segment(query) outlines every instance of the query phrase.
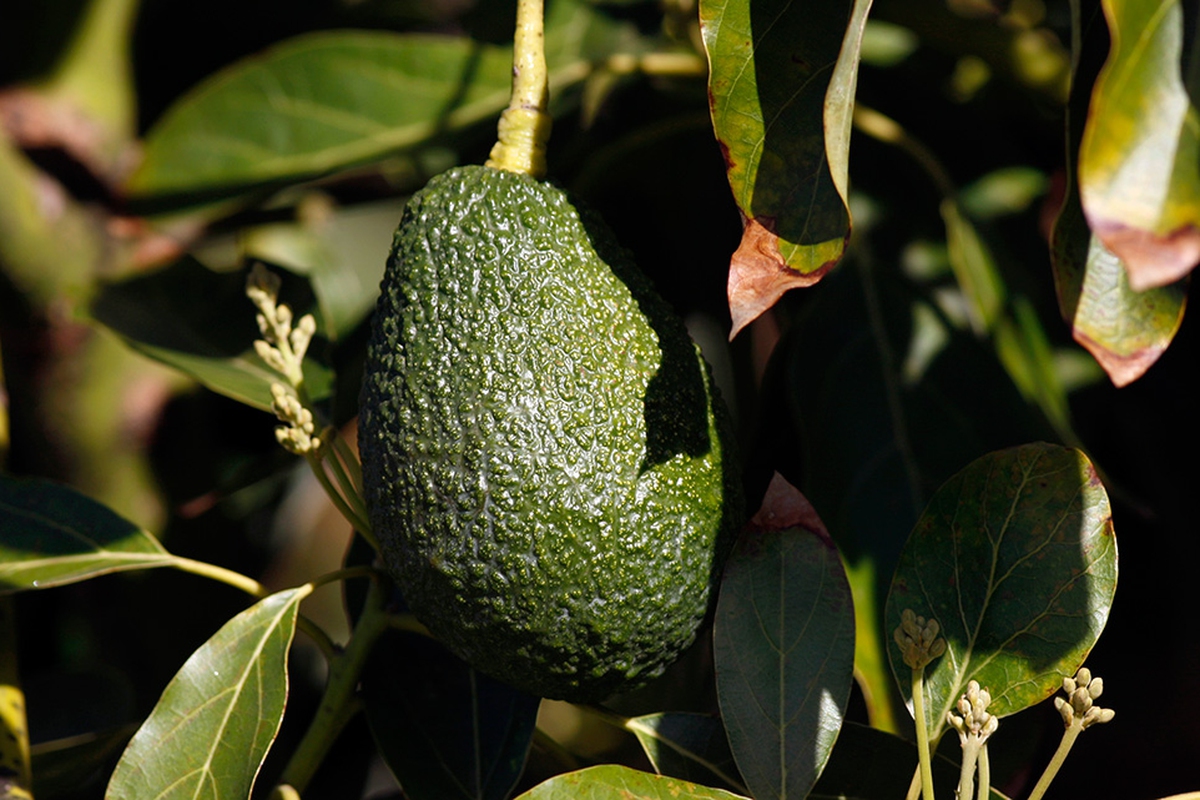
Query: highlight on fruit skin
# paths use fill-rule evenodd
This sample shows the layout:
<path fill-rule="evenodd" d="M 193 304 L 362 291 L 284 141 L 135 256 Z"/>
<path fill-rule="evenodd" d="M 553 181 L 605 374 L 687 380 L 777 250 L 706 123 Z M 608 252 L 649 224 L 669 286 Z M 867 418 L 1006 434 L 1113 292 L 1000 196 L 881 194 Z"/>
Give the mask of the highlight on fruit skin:
<path fill-rule="evenodd" d="M 374 321 L 361 404 L 360 437 L 367 505 L 389 569 L 414 612 L 442 642 L 476 668 L 535 695 L 591 702 L 634 688 L 660 674 L 693 641 L 710 608 L 723 561 L 742 518 L 742 500 L 728 419 L 705 364 L 683 326 L 593 213 L 577 210 L 562 190 L 521 174 L 480 167 L 460 167 L 435 178 L 409 201 L 396 233 Z"/>

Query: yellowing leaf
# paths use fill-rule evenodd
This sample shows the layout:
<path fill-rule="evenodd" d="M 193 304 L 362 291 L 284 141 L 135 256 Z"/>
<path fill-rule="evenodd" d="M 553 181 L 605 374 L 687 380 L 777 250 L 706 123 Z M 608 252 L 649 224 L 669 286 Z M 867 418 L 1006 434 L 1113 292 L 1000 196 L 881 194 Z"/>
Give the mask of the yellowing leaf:
<path fill-rule="evenodd" d="M 1184 13 L 1177 0 L 1104 0 L 1103 5 L 1112 40 L 1110 55 L 1096 82 L 1079 155 L 1079 182 L 1083 207 L 1092 230 L 1127 267 L 1130 286 L 1136 291 L 1169 284 L 1188 274 L 1200 259 L 1200 117 L 1191 103 L 1181 73 L 1180 61 L 1184 40 Z"/>

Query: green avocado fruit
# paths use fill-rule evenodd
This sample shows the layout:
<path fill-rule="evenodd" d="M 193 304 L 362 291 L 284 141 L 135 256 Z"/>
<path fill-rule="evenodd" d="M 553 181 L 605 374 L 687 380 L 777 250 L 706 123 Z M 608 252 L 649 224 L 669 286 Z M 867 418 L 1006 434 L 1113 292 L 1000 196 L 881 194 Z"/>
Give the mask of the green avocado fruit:
<path fill-rule="evenodd" d="M 359 439 L 370 520 L 389 569 L 411 609 L 436 637 L 472 666 L 534 695 L 593 702 L 634 688 L 659 675 L 694 639 L 709 610 L 725 555 L 742 518 L 742 498 L 727 417 L 704 362 L 681 323 L 594 214 L 576 209 L 561 189 L 523 174 L 470 165 L 441 174 L 410 199 L 396 232 L 375 315 L 361 402 Z"/>

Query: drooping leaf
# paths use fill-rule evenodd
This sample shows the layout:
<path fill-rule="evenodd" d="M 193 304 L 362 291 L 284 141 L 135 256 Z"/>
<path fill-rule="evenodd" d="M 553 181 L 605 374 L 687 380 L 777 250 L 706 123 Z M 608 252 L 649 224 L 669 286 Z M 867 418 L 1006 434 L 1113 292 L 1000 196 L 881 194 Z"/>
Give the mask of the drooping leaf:
<path fill-rule="evenodd" d="M 367 717 L 380 752 L 410 800 L 505 800 L 523 771 L 536 722 L 539 699 L 518 691 L 467 666 L 438 643 L 420 635 L 391 630 L 376 644 L 362 678 Z"/>
<path fill-rule="evenodd" d="M 971 335 L 949 324 L 920 290 L 889 265 L 874 265 L 855 259 L 830 276 L 777 347 L 764 385 L 763 396 L 781 400 L 770 434 L 777 456 L 821 515 L 846 560 L 858 622 L 856 666 L 870 706 L 872 725 L 898 731 L 892 712 L 894 689 L 885 649 L 891 635 L 882 626 L 883 597 L 902 548 L 921 511 L 938 486 L 964 464 L 992 450 L 1051 435 L 1051 431 L 1025 403 L 990 350 Z"/>
<path fill-rule="evenodd" d="M 739 539 L 725 567 L 713 628 L 715 674 L 718 698 L 732 753 L 750 793 L 755 797 L 804 797 L 820 775 L 838 734 L 852 683 L 855 626 L 853 603 L 839 554 L 807 500 L 776 474 L 761 509 Z"/>
<path fill-rule="evenodd" d="M 1110 44 L 1099 9 L 1082 27 L 1081 47 L 1068 112 L 1069 129 L 1065 196 L 1054 226 L 1051 251 L 1057 297 L 1062 316 L 1071 328 L 1073 338 L 1095 358 L 1116 386 L 1125 386 L 1140 377 L 1166 350 L 1181 325 L 1186 304 L 1187 278 L 1159 287 L 1134 292 L 1126 264 L 1088 227 L 1080 201 L 1075 168 L 1092 88 Z"/>
<path fill-rule="evenodd" d="M 1061 686 L 1062 677 L 1075 673 L 1100 635 L 1111 607 L 1117 576 L 1117 553 L 1107 495 L 1092 465 L 1081 452 L 1056 445 L 1030 444 L 988 454 L 965 467 L 937 491 L 912 532 L 898 563 L 885 609 L 886 627 L 895 629 L 905 608 L 939 622 L 947 651 L 925 670 L 926 704 L 932 737 L 944 727 L 946 712 L 954 706 L 972 678 L 992 693 L 990 712 L 1002 718 L 1044 700 Z M 903 691 L 911 686 L 909 671 L 893 646 L 888 648 L 894 672 Z"/>
<path fill-rule="evenodd" d="M 282 379 L 253 352 L 253 341 L 262 337 L 255 322 L 255 308 L 245 294 L 245 272 L 217 273 L 188 256 L 167 268 L 104 286 L 92 303 L 92 317 L 122 336 L 130 345 L 147 356 L 180 370 L 214 391 L 257 408 L 268 411 L 272 401 L 270 386 Z M 304 363 L 305 384 L 309 397 L 316 402 L 328 398 L 333 384 L 333 371 L 314 357 L 321 347 L 320 338 L 311 344 Z M 305 282 L 272 269 L 285 278 L 279 301 L 289 305 L 297 318 L 313 309 L 313 293 Z"/>
<path fill-rule="evenodd" d="M 1180 69 L 1185 37 L 1185 16 L 1179 0 L 1105 0 L 1102 4 L 1110 32 L 1111 50 L 1096 82 L 1079 152 L 1079 181 L 1081 201 L 1091 229 L 1127 268 L 1130 286 L 1136 291 L 1172 284 L 1189 273 L 1200 259 L 1200 115 L 1192 104 Z"/>
<path fill-rule="evenodd" d="M 174 559 L 153 536 L 104 506 L 67 487 L 41 480 L 0 477 L 0 593 L 62 585 L 117 571 L 158 567 L 170 564 Z"/>
<path fill-rule="evenodd" d="M 734 334 L 772 305 L 789 288 L 814 284 L 841 259 L 850 231 L 850 216 L 845 202 L 851 113 L 853 109 L 860 49 L 870 0 L 796 3 L 779 0 L 751 3 L 747 0 L 705 0 L 700 3 L 701 27 L 710 65 L 709 92 L 714 131 L 725 155 L 729 182 L 745 224 L 742 242 L 731 262 L 729 292 Z"/>
<path fill-rule="evenodd" d="M 668 712 L 637 717 L 626 721 L 626 728 L 635 734 L 655 770 L 661 775 L 716 786 L 743 792 L 722 722 L 715 716 L 694 713 Z"/>
<path fill-rule="evenodd" d="M 722 790 L 643 772 L 620 765 L 606 764 L 559 775 L 520 795 L 516 800 L 610 800 L 617 797 L 623 800 L 736 800 L 742 796 Z"/>
<path fill-rule="evenodd" d="M 164 800 L 176 798 L 219 800 L 248 797 L 262 763 L 278 731 L 287 699 L 287 656 L 295 629 L 299 603 L 312 589 L 301 586 L 271 595 L 230 620 L 189 658 L 164 691 L 155 708 L 128 745 L 110 780 L 105 800 Z"/>

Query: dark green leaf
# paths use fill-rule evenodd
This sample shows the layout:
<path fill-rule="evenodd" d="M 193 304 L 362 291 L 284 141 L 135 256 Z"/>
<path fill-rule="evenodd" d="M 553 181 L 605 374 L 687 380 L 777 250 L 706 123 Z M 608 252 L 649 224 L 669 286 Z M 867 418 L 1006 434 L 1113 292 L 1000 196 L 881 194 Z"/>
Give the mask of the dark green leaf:
<path fill-rule="evenodd" d="M 1082 204 L 1092 230 L 1128 269 L 1130 286 L 1136 291 L 1168 285 L 1186 276 L 1200 259 L 1200 116 L 1191 101 L 1180 70 L 1186 24 L 1182 4 L 1175 0 L 1132 0 L 1102 3 L 1111 35 L 1111 51 L 1095 84 L 1079 154 L 1079 182 Z"/>
<path fill-rule="evenodd" d="M 652 765 L 659 774 L 708 785 L 716 784 L 733 790 L 744 791 L 740 784 L 724 728 L 719 718 L 710 715 L 691 713 L 661 713 L 641 716 L 626 721 L 626 728 L 636 735 Z"/>
<path fill-rule="evenodd" d="M 128 745 L 109 783 L 105 800 L 162 800 L 180 798 L 217 800 L 248 797 L 258 772 L 282 720 L 287 694 L 287 655 L 295 630 L 299 602 L 312 590 L 307 586 L 272 594 L 230 620 L 211 639 L 194 652 L 166 688 L 156 707 Z"/>
<path fill-rule="evenodd" d="M 282 379 L 253 352 L 253 341 L 261 337 L 255 321 L 255 308 L 245 294 L 245 271 L 216 273 L 188 256 L 165 269 L 104 286 L 92 304 L 93 317 L 119 334 L 133 347 L 148 356 L 188 374 L 213 391 L 265 411 L 271 407 L 270 385 Z M 310 400 L 319 401 L 329 397 L 333 379 L 332 371 L 313 357 L 321 348 L 321 325 L 304 364 L 306 387 Z M 284 280 L 280 301 L 289 305 L 297 318 L 313 309 L 314 301 L 311 290 L 304 281 L 281 274 Z"/>
<path fill-rule="evenodd" d="M 938 489 L 914 529 L 900 558 L 886 605 L 885 624 L 894 631 L 905 608 L 938 621 L 948 649 L 925 670 L 926 704 L 932 736 L 944 728 L 946 712 L 954 707 L 972 678 L 993 694 L 989 711 L 1002 718 L 1048 698 L 1083 662 L 1106 623 L 1116 585 L 1117 551 L 1106 492 L 1089 461 L 1078 451 L 1050 444 L 1030 444 L 986 455 L 967 466 Z M 911 675 L 892 645 L 889 650 L 894 672 L 907 697 Z"/>
<path fill-rule="evenodd" d="M 863 27 L 870 2 L 789 2 L 785 0 L 705 0 L 700 3 L 701 26 L 710 64 L 709 93 L 714 130 L 725 155 L 730 186 L 745 221 L 742 243 L 732 260 L 729 288 L 734 333 L 773 304 L 789 288 L 814 284 L 841 259 L 850 231 L 850 216 L 845 202 L 850 128 Z"/>
<path fill-rule="evenodd" d="M 839 554 L 808 502 L 777 475 L 760 511 L 741 536 L 724 570 L 713 631 L 717 693 L 733 756 L 751 794 L 760 800 L 770 797 L 805 797 L 819 776 L 839 731 L 852 680 L 855 630 L 854 606 Z"/>
<path fill-rule="evenodd" d="M 619 765 L 600 765 L 557 776 L 520 795 L 516 800 L 611 800 L 616 797 L 625 800 L 735 800 L 741 796 L 721 790 L 643 772 Z"/>
<path fill-rule="evenodd" d="M 523 771 L 537 717 L 539 700 L 475 671 L 436 642 L 419 635 L 394 631 L 386 633 L 375 646 L 363 676 L 363 692 L 368 718 L 378 749 L 411 800 L 505 800 Z"/>
<path fill-rule="evenodd" d="M 21 480 L 0 476 L 0 592 L 45 588 L 83 580 L 112 572 L 169 565 L 174 559 L 152 535 L 119 516 L 106 507 L 67 487 L 40 480 Z"/>

